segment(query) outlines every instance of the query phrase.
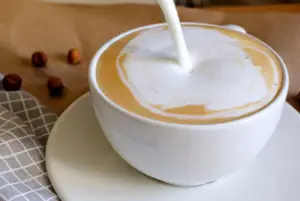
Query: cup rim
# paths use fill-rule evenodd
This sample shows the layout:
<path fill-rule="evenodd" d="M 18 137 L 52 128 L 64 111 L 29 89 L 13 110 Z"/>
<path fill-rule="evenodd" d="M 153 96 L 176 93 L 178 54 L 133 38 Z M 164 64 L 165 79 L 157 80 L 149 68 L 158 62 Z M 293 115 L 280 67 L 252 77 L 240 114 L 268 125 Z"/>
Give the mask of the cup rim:
<path fill-rule="evenodd" d="M 276 56 L 280 63 L 280 67 L 282 71 L 282 85 L 276 97 L 268 104 L 263 108 L 259 110 L 254 113 L 247 115 L 243 117 L 224 122 L 203 124 L 182 124 L 171 122 L 166 122 L 142 116 L 135 113 L 129 111 L 123 108 L 119 105 L 115 103 L 106 96 L 100 88 L 97 81 L 96 76 L 96 70 L 98 61 L 100 57 L 105 51 L 108 48 L 117 41 L 122 38 L 132 33 L 142 30 L 155 27 L 166 26 L 166 23 L 158 23 L 139 27 L 129 30 L 114 37 L 108 41 L 97 50 L 90 63 L 89 68 L 89 76 L 90 88 L 93 87 L 96 91 L 106 103 L 114 109 L 132 119 L 143 123 L 150 124 L 156 126 L 170 127 L 177 128 L 201 128 L 216 129 L 221 127 L 234 125 L 248 122 L 255 118 L 272 109 L 280 100 L 285 97 L 289 84 L 289 78 L 288 71 L 286 65 L 283 60 L 280 56 L 274 49 L 264 42 L 257 38 L 247 33 L 240 33 L 246 35 L 251 38 L 257 40 L 266 47 Z M 236 30 L 233 30 L 225 26 L 205 23 L 191 22 L 181 22 L 182 25 L 196 25 L 214 27 L 237 32 Z"/>

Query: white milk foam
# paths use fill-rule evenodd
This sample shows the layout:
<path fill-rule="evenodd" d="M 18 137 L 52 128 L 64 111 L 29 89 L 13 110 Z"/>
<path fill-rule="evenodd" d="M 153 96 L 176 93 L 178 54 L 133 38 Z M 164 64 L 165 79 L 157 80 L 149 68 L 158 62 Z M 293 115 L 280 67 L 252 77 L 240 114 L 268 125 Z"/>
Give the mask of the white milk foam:
<path fill-rule="evenodd" d="M 152 112 L 163 116 L 176 117 L 182 119 L 205 119 L 235 117 L 242 116 L 264 107 L 273 99 L 277 92 L 277 84 L 279 81 L 279 74 L 275 63 L 270 56 L 258 49 L 253 47 L 243 47 L 239 41 L 224 34 L 217 30 L 207 29 L 199 27 L 184 26 L 183 31 L 189 52 L 192 60 L 193 68 L 192 72 L 187 74 L 181 71 L 176 58 L 176 51 L 171 38 L 169 31 L 161 27 L 149 29 L 142 32 L 127 44 L 120 53 L 116 61 L 119 74 L 122 81 L 128 88 L 139 103 Z M 268 89 L 266 81 L 261 72 L 261 67 L 253 64 L 250 57 L 242 48 L 251 48 L 262 53 L 268 58 L 274 69 L 274 82 L 272 90 Z M 204 105 L 208 111 L 218 111 L 213 113 L 205 115 L 188 115 L 169 113 L 164 110 L 168 109 L 182 107 L 193 105 Z M 120 57 L 126 55 L 121 65 L 120 61 Z M 249 106 L 244 106 L 251 103 L 256 103 Z M 160 106 L 160 109 L 153 106 Z"/>

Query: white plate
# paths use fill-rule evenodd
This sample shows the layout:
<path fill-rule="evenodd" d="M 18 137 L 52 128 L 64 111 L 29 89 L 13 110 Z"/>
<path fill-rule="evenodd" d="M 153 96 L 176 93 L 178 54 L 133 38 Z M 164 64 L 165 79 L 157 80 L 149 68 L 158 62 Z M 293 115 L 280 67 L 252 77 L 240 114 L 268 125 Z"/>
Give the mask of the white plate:
<path fill-rule="evenodd" d="M 91 107 L 88 95 L 84 95 L 71 105 L 60 117 L 51 133 L 48 143 L 46 154 L 46 163 L 51 181 L 55 189 L 63 201 L 136 201 L 300 201 L 300 120 L 298 112 L 286 103 L 280 124 L 269 143 L 255 161 L 249 166 L 244 169 L 214 183 L 200 187 L 188 188 L 174 187 L 151 179 L 138 172 L 125 163 L 113 150 L 106 140 L 100 128 L 97 123 Z"/>

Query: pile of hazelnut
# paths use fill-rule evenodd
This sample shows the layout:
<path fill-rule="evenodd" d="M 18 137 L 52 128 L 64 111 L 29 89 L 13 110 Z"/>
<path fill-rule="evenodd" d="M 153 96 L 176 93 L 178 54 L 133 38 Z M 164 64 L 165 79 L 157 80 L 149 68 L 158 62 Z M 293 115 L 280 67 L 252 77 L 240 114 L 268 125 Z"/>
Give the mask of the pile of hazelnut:
<path fill-rule="evenodd" d="M 15 74 L 7 74 L 2 80 L 2 87 L 7 91 L 15 91 L 20 90 L 20 89 L 22 85 L 22 79 L 19 75 Z M 50 96 L 61 96 L 63 93 L 64 89 L 64 85 L 61 79 L 60 78 L 55 76 L 52 76 L 48 78 L 47 87 Z M 31 58 L 31 62 L 34 67 L 39 68 L 43 68 L 47 66 L 48 58 L 47 54 L 45 52 L 41 51 L 37 51 L 32 54 Z M 78 49 L 73 48 L 68 51 L 67 56 L 67 60 L 69 64 L 75 65 L 80 63 L 81 62 L 81 58 L 80 53 Z"/>

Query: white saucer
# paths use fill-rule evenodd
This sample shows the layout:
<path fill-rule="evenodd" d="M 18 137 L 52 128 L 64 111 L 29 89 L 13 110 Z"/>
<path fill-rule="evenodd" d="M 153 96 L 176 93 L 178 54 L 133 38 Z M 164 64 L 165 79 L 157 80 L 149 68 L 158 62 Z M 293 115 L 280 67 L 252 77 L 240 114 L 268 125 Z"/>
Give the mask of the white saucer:
<path fill-rule="evenodd" d="M 214 183 L 200 187 L 188 188 L 176 187 L 161 183 L 147 177 L 133 169 L 122 160 L 118 156 L 109 145 L 95 119 L 88 95 L 84 95 L 75 102 L 62 114 L 51 133 L 48 143 L 46 155 L 46 163 L 51 181 L 56 191 L 63 201 L 131 201 L 300 201 L 300 115 L 290 105 L 286 104 L 280 124 L 269 143 L 263 151 L 251 165 L 236 173 Z"/>

